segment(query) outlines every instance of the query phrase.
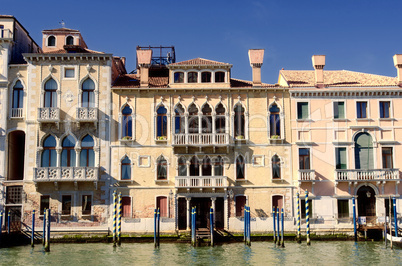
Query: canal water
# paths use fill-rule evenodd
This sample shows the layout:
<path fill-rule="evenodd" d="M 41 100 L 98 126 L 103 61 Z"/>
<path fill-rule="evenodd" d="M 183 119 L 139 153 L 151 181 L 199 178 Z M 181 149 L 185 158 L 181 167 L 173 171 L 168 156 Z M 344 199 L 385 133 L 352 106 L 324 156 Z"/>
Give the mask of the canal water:
<path fill-rule="evenodd" d="M 242 243 L 236 243 L 224 244 L 213 247 L 201 247 L 193 248 L 190 244 L 162 243 L 159 249 L 154 249 L 153 243 L 123 243 L 121 247 L 113 248 L 111 244 L 52 244 L 50 253 L 43 252 L 40 244 L 33 249 L 29 246 L 6 248 L 0 249 L 0 265 L 7 265 L 119 265 L 233 265 L 293 265 L 297 264 L 304 265 L 402 265 L 402 249 L 386 249 L 383 242 L 333 242 L 316 241 L 310 246 L 293 242 L 287 242 L 285 248 L 276 247 L 272 242 L 253 242 L 250 248 Z"/>

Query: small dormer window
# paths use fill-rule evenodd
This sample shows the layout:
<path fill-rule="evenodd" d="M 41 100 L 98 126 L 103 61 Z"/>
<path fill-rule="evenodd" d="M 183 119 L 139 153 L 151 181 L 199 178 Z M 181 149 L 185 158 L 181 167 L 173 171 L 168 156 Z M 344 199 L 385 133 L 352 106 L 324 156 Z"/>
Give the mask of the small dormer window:
<path fill-rule="evenodd" d="M 184 73 L 182 72 L 175 72 L 174 75 L 174 83 L 184 83 Z"/>
<path fill-rule="evenodd" d="M 198 73 L 196 72 L 189 72 L 188 75 L 188 83 L 197 83 L 198 81 Z"/>
<path fill-rule="evenodd" d="M 56 38 L 53 36 L 49 36 L 48 39 L 48 41 L 47 45 L 50 46 L 56 46 Z"/>
<path fill-rule="evenodd" d="M 204 83 L 210 83 L 211 81 L 211 72 L 202 72 L 201 75 L 201 82 Z"/>
<path fill-rule="evenodd" d="M 215 72 L 215 82 L 217 83 L 221 82 L 225 82 L 225 72 L 219 71 L 220 72 Z"/>
<path fill-rule="evenodd" d="M 66 39 L 66 45 L 74 45 L 74 40 L 73 36 L 68 36 Z"/>

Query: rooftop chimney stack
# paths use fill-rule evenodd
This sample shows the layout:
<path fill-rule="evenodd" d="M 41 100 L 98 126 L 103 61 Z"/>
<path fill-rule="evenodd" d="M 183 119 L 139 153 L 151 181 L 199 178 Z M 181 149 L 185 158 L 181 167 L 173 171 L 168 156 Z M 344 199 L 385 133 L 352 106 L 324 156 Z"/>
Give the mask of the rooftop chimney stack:
<path fill-rule="evenodd" d="M 395 54 L 393 57 L 394 64 L 397 69 L 398 86 L 401 87 L 402 87 L 402 54 Z"/>
<path fill-rule="evenodd" d="M 146 50 L 137 50 L 137 57 L 138 63 L 140 70 L 140 86 L 141 88 L 145 88 L 149 86 L 149 68 L 151 64 L 152 52 L 152 50 L 148 49 Z"/>
<path fill-rule="evenodd" d="M 314 55 L 313 54 L 312 59 L 313 66 L 315 70 L 315 86 L 318 88 L 323 88 L 324 86 L 324 76 L 323 69 L 325 65 L 325 55 Z"/>
<path fill-rule="evenodd" d="M 261 67 L 263 63 L 264 51 L 264 49 L 250 49 L 248 52 L 250 64 L 252 68 L 252 77 L 253 87 L 260 87 L 262 83 L 261 80 Z"/>

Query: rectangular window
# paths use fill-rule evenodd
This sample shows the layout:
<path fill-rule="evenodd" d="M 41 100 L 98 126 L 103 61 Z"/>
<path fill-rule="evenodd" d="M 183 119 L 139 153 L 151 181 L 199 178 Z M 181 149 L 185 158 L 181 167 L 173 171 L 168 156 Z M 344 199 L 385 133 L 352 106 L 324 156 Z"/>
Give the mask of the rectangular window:
<path fill-rule="evenodd" d="M 349 216 L 349 200 L 345 199 L 339 199 L 337 200 L 338 210 L 338 218 L 348 218 Z"/>
<path fill-rule="evenodd" d="M 72 200 L 72 196 L 70 195 L 63 195 L 62 198 L 62 215 L 71 215 Z"/>
<path fill-rule="evenodd" d="M 334 119 L 344 119 L 345 117 L 345 109 L 344 102 L 334 102 L 333 109 L 334 107 Z"/>
<path fill-rule="evenodd" d="M 380 101 L 380 118 L 390 118 L 390 102 L 388 101 Z"/>
<path fill-rule="evenodd" d="M 344 147 L 340 148 L 336 148 L 335 150 L 336 162 L 336 169 L 347 169 L 346 149 L 345 147 Z"/>
<path fill-rule="evenodd" d="M 304 219 L 306 218 L 306 204 L 305 199 L 301 199 L 300 206 L 301 218 Z M 312 199 L 309 199 L 309 217 L 310 219 L 314 216 L 312 216 L 313 211 L 312 206 Z"/>
<path fill-rule="evenodd" d="M 236 196 L 235 200 L 236 208 L 236 217 L 243 217 L 244 213 L 244 209 L 246 204 L 246 196 Z"/>
<path fill-rule="evenodd" d="M 65 68 L 65 73 L 64 77 L 67 78 L 74 78 L 75 76 L 75 69 L 73 68 Z"/>
<path fill-rule="evenodd" d="M 8 186 L 6 189 L 6 203 L 9 204 L 21 204 L 22 202 L 22 193 L 23 189 L 22 186 Z"/>
<path fill-rule="evenodd" d="M 309 117 L 308 106 L 308 102 L 298 102 L 297 105 L 297 112 L 298 116 L 297 119 L 308 119 Z"/>
<path fill-rule="evenodd" d="M 310 169 L 310 152 L 309 148 L 299 148 L 299 169 L 302 170 L 306 170 Z"/>
<path fill-rule="evenodd" d="M 357 114 L 357 118 L 367 118 L 367 102 L 359 101 L 360 102 L 356 102 L 356 108 Z"/>
<path fill-rule="evenodd" d="M 44 211 L 45 209 L 49 209 L 50 205 L 50 196 L 45 195 L 40 197 L 40 215 L 44 215 Z"/>
<path fill-rule="evenodd" d="M 131 198 L 126 196 L 125 198 L 123 195 L 122 200 L 122 216 L 125 217 L 131 217 Z"/>
<path fill-rule="evenodd" d="M 382 154 L 383 168 L 385 169 L 389 169 L 393 168 L 393 151 L 392 147 L 383 147 L 382 150 Z"/>
<path fill-rule="evenodd" d="M 82 195 L 82 215 L 89 215 L 91 214 L 92 200 L 92 196 L 90 195 Z"/>

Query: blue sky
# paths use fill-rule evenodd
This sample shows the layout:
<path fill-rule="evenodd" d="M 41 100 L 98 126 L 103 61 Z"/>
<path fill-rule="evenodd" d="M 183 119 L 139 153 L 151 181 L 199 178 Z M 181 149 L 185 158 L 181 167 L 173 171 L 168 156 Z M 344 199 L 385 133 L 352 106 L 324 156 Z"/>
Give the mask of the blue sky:
<path fill-rule="evenodd" d="M 153 45 L 175 46 L 177 62 L 199 57 L 233 64 L 232 78 L 251 80 L 251 71 L 247 53 L 248 49 L 263 48 L 265 53 L 262 75 L 263 82 L 273 84 L 277 82 L 279 69 L 284 68 L 290 70 L 312 70 L 311 59 L 312 54 L 326 54 L 326 70 L 339 70 L 343 69 L 390 76 L 396 76 L 396 70 L 393 65 L 392 56 L 397 53 L 402 53 L 402 24 L 400 16 L 402 9 L 402 1 L 367 1 L 348 0 L 326 1 L 306 0 L 240 1 L 236 0 L 226 1 L 212 0 L 196 1 L 158 1 L 154 0 L 132 1 L 78 1 L 74 0 L 64 1 L 1 0 L 1 14 L 14 15 L 30 33 L 37 43 L 41 44 L 41 30 L 61 27 L 59 21 L 64 20 L 67 28 L 80 30 L 89 48 L 127 58 L 127 70 L 132 71 L 135 66 L 135 47 Z"/>

